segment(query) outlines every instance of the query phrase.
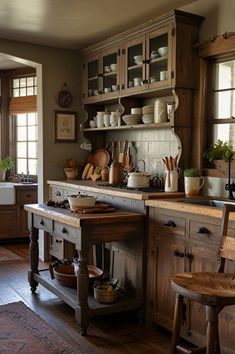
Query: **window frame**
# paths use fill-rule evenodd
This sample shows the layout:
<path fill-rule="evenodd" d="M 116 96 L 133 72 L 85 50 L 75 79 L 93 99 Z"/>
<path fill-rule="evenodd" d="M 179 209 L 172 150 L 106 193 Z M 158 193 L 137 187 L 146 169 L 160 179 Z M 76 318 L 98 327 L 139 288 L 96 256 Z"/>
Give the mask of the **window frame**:
<path fill-rule="evenodd" d="M 203 153 L 213 141 L 213 124 L 218 124 L 231 123 L 235 124 L 235 120 L 233 118 L 219 119 L 214 119 L 213 114 L 213 91 L 212 74 L 213 64 L 217 62 L 221 62 L 233 59 L 235 59 L 235 32 L 226 32 L 222 35 L 216 36 L 205 42 L 196 46 L 198 50 L 199 57 L 200 71 L 199 84 L 198 105 L 197 112 L 198 124 L 196 127 L 196 133 L 200 142 L 198 150 L 198 157 L 199 163 L 206 175 L 218 177 L 224 177 L 227 175 L 216 171 L 216 168 L 212 173 L 204 170 L 209 166 L 205 166 L 205 162 L 203 159 Z"/>

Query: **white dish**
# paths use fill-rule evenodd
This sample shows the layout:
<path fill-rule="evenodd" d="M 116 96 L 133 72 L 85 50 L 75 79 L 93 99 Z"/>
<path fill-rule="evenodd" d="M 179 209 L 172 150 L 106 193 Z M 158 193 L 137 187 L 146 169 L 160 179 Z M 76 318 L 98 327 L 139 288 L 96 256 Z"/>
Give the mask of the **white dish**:
<path fill-rule="evenodd" d="M 110 93 L 111 92 L 111 88 L 109 86 L 108 88 L 104 88 L 104 93 Z"/>
<path fill-rule="evenodd" d="M 117 70 L 117 64 L 115 63 L 111 64 L 110 63 L 110 68 L 112 72 L 116 72 Z"/>
<path fill-rule="evenodd" d="M 168 53 L 168 47 L 160 47 L 158 50 L 159 54 L 162 56 L 166 56 Z"/>
<path fill-rule="evenodd" d="M 67 198 L 69 202 L 70 208 L 71 210 L 75 210 L 88 207 L 94 207 L 96 200 L 96 198 L 92 196 L 73 195 L 72 195 L 71 196 L 67 196 Z"/>

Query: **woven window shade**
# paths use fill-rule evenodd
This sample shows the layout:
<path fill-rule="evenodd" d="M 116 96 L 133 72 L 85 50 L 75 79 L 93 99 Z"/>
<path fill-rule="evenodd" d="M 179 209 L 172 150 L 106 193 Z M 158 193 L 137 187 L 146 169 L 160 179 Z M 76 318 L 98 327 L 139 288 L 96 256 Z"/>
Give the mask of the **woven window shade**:
<path fill-rule="evenodd" d="M 29 112 L 36 112 L 37 110 L 37 96 L 35 95 L 31 95 L 33 96 L 16 97 L 12 97 L 10 101 L 9 113 L 12 114 L 17 114 Z"/>

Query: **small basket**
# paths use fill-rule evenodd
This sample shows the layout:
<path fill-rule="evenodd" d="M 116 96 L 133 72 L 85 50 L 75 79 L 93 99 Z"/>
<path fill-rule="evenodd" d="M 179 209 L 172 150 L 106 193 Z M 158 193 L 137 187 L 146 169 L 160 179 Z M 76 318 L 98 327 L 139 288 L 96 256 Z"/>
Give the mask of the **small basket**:
<path fill-rule="evenodd" d="M 110 304 L 115 302 L 118 300 L 120 288 L 118 287 L 117 286 L 114 290 L 113 287 L 107 282 L 99 282 L 97 285 L 95 282 L 94 289 L 94 298 L 100 303 L 106 304 Z"/>

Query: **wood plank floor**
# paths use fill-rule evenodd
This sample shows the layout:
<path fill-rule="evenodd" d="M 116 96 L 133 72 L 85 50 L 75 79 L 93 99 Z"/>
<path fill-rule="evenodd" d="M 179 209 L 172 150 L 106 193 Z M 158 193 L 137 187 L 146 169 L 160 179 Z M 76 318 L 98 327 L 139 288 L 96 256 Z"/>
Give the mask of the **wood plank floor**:
<path fill-rule="evenodd" d="M 4 304 L 12 302 L 22 301 L 48 323 L 67 338 L 73 343 L 81 339 L 79 333 L 79 327 L 76 322 L 73 310 L 41 285 L 39 285 L 36 294 L 32 294 L 29 287 L 27 278 L 28 262 L 28 244 L 5 244 L 3 246 L 14 252 L 25 259 L 24 260 L 3 262 L 0 263 L 0 304 Z M 132 312 L 124 313 L 105 317 L 93 318 L 88 329 L 88 337 L 81 337 L 85 344 L 94 349 L 94 354 L 126 354 L 130 353 L 143 354 L 170 354 L 170 337 L 169 333 L 159 329 L 150 330 L 139 324 L 136 315 Z M 45 268 L 45 264 L 41 263 L 39 268 Z"/>

